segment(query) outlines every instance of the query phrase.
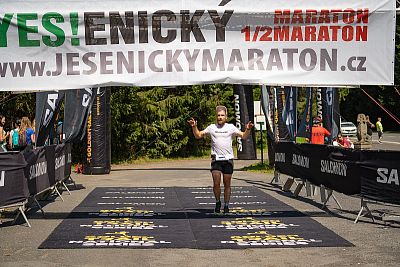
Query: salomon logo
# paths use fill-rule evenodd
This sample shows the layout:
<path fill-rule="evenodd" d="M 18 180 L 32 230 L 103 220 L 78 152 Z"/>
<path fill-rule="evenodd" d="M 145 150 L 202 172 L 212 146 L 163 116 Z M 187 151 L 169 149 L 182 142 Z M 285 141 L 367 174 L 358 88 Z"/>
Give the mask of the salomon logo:
<path fill-rule="evenodd" d="M 379 183 L 390 184 L 394 183 L 395 185 L 399 186 L 399 180 L 398 171 L 397 169 L 379 168 L 377 170 L 378 177 L 377 178 L 377 182 Z"/>

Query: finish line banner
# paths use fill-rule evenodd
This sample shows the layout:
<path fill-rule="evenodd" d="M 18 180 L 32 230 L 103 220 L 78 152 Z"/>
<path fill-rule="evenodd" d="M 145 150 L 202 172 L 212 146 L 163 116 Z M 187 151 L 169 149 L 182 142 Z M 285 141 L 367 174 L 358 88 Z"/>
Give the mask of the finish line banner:
<path fill-rule="evenodd" d="M 0 91 L 72 89 L 115 85 L 162 86 L 219 83 L 238 83 L 301 86 L 331 86 L 368 84 L 394 85 L 395 0 L 335 1 L 298 0 L 286 1 L 256 0 L 244 3 L 238 0 L 215 0 L 147 1 L 93 0 L 16 0 L 0 2 Z"/>

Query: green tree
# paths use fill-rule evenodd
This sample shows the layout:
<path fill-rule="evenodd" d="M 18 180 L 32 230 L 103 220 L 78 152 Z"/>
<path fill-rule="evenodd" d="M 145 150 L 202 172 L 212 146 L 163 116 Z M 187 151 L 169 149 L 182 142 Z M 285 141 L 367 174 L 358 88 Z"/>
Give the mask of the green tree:
<path fill-rule="evenodd" d="M 26 116 L 33 120 L 35 116 L 35 93 L 29 93 L 13 94 L 10 92 L 0 92 L 0 113 L 6 117 L 6 129 L 12 129 L 12 123 L 17 117 L 20 118 Z"/>
<path fill-rule="evenodd" d="M 215 105 L 227 105 L 229 114 L 233 115 L 232 94 L 232 89 L 230 85 L 219 85 L 205 85 L 181 86 L 169 88 L 160 87 L 146 88 L 128 87 L 113 88 L 111 99 L 112 125 L 112 153 L 114 161 L 128 160 L 140 157 L 158 158 L 165 157 L 182 157 L 190 155 L 201 155 L 209 150 L 208 140 L 195 140 L 187 123 L 189 117 L 195 117 L 198 121 L 199 127 L 202 128 L 215 121 Z"/>

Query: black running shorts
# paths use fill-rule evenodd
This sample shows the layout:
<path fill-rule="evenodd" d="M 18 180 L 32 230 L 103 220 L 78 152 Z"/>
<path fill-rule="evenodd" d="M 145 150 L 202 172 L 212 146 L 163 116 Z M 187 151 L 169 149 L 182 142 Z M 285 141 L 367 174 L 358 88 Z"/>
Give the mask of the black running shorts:
<path fill-rule="evenodd" d="M 215 170 L 221 171 L 224 174 L 232 174 L 233 172 L 233 160 L 228 160 L 220 161 L 212 160 L 211 163 L 211 172 Z"/>

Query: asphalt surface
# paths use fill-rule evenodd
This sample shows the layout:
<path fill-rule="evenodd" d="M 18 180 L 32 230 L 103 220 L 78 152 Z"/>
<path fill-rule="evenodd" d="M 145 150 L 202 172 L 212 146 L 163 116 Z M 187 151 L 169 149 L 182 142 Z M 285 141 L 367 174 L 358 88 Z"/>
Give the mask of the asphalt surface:
<path fill-rule="evenodd" d="M 378 134 L 374 131 L 373 136 L 372 149 L 377 150 L 395 150 L 400 151 L 400 133 L 396 132 L 390 132 L 384 133 L 382 140 L 382 144 L 378 142 Z M 349 137 L 353 142 L 358 140 L 356 136 L 352 136 L 350 137 Z"/>
<path fill-rule="evenodd" d="M 385 225 L 380 218 L 381 213 L 400 215 L 400 208 L 387 205 L 369 204 L 369 206 L 376 218 L 375 224 L 370 218 L 362 217 L 356 225 L 354 221 L 360 208 L 360 199 L 336 193 L 336 197 L 344 209 L 340 211 L 334 200 L 328 203 L 329 210 L 322 210 L 318 197 L 306 197 L 303 190 L 297 199 L 290 193 L 285 193 L 279 188 L 286 178 L 281 175 L 281 183 L 270 184 L 273 175 L 240 171 L 235 171 L 232 185 L 256 186 L 276 198 L 301 211 L 355 245 L 352 247 L 306 248 L 252 248 L 240 250 L 152 249 L 38 249 L 38 247 L 72 210 L 96 187 L 108 186 L 155 187 L 186 186 L 212 186 L 208 160 L 183 160 L 132 165 L 114 166 L 110 175 L 87 176 L 80 174 L 73 174 L 73 179 L 78 183 L 78 189 L 71 191 L 72 195 L 63 192 L 64 201 L 58 198 L 44 206 L 45 218 L 42 217 L 40 212 L 31 211 L 27 214 L 33 228 L 29 228 L 21 221 L 16 225 L 10 225 L 10 216 L 3 221 L 3 226 L 0 226 L 0 266 L 146 266 L 398 266 L 400 259 L 400 224 L 396 223 Z M 236 160 L 235 169 L 254 163 L 254 161 L 242 161 Z"/>

